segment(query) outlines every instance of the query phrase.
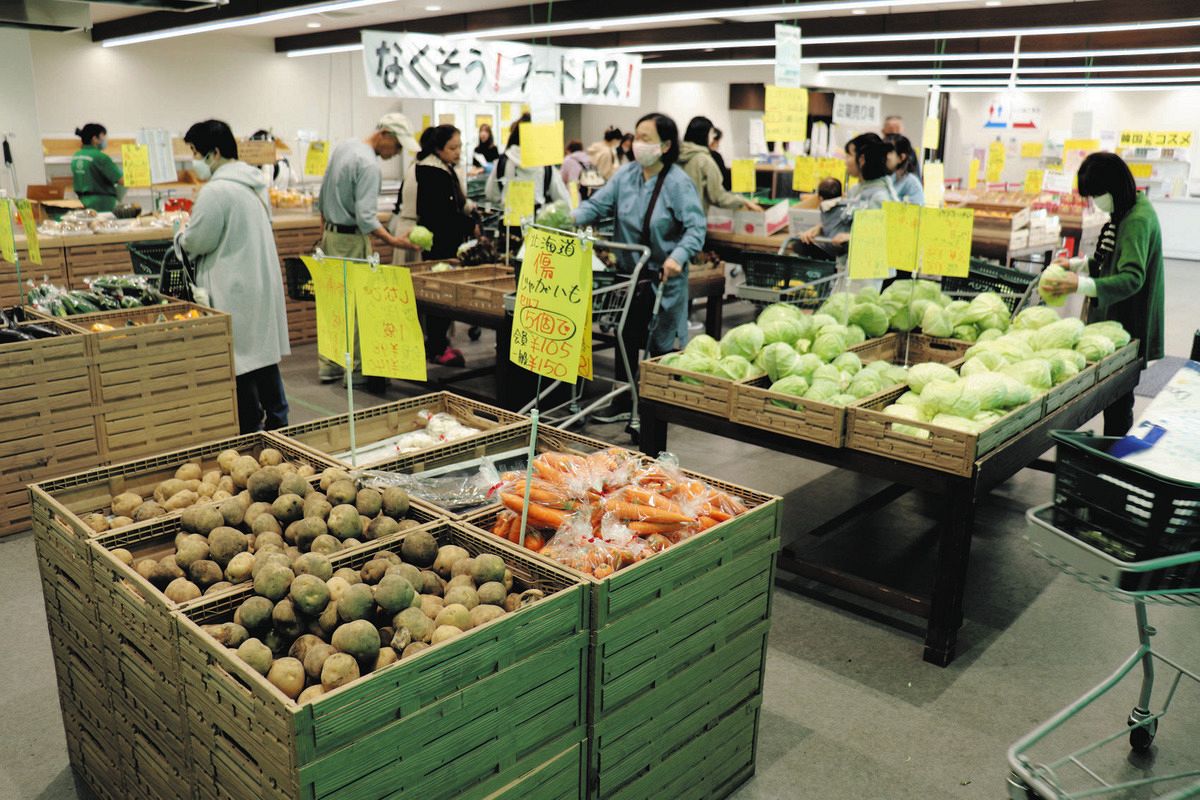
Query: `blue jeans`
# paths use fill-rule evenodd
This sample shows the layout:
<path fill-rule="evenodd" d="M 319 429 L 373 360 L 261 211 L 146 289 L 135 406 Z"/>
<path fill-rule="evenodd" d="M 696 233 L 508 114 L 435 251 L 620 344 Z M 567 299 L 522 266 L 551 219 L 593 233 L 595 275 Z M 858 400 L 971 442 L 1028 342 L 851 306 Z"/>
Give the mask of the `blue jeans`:
<path fill-rule="evenodd" d="M 281 374 L 277 364 L 236 376 L 237 400 L 241 434 L 262 430 L 272 430 L 287 426 L 289 410 Z"/>

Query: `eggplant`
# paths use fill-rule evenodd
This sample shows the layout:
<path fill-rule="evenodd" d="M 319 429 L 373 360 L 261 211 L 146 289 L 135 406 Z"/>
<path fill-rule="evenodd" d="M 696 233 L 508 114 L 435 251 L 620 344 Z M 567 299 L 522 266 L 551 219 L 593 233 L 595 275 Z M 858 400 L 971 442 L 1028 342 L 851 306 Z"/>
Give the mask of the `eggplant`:
<path fill-rule="evenodd" d="M 33 323 L 23 325 L 19 330 L 30 335 L 34 339 L 54 338 L 60 335 L 60 332 L 52 328 L 46 327 L 42 325 Z"/>
<path fill-rule="evenodd" d="M 13 328 L 7 328 L 5 329 L 0 329 L 0 345 L 29 341 L 33 340 L 36 337 L 28 335 L 21 330 Z"/>

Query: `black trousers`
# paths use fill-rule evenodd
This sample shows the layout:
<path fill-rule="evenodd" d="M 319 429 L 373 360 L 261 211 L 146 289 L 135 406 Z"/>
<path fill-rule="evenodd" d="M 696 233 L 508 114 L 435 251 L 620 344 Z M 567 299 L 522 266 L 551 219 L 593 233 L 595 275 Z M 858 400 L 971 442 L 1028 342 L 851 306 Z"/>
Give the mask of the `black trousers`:
<path fill-rule="evenodd" d="M 652 320 L 655 294 L 653 281 L 657 279 L 657 272 L 654 278 L 640 279 L 635 289 L 634 299 L 629 309 L 622 338 L 633 375 L 628 376 L 618 353 L 615 363 L 615 377 L 617 381 L 625 381 L 631 378 L 635 383 L 638 378 L 638 365 L 642 357 L 642 351 L 646 348 L 649 337 L 649 330 Z M 663 353 L 649 353 L 649 358 Z"/>
<path fill-rule="evenodd" d="M 289 409 L 282 378 L 278 365 L 270 365 L 236 377 L 237 400 L 241 434 L 264 430 L 271 430 L 287 426 Z"/>
<path fill-rule="evenodd" d="M 424 321 L 424 329 L 426 333 L 426 351 L 427 359 L 433 359 L 441 356 L 449 345 L 449 329 L 452 322 L 449 318 L 437 315 L 427 314 Z"/>
<path fill-rule="evenodd" d="M 1134 393 L 1130 393 L 1119 398 L 1103 411 L 1103 436 L 1123 436 L 1131 429 L 1134 419 Z"/>

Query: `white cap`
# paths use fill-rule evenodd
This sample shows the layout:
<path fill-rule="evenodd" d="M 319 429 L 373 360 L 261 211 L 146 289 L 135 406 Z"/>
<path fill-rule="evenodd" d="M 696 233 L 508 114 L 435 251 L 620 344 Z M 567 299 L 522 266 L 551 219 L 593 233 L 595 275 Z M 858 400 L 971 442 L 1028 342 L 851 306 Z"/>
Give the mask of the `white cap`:
<path fill-rule="evenodd" d="M 382 116 L 377 125 L 377 129 L 394 135 L 402 147 L 415 153 L 421 148 L 413 136 L 411 127 L 409 122 L 403 114 L 396 112 L 392 112 Z"/>

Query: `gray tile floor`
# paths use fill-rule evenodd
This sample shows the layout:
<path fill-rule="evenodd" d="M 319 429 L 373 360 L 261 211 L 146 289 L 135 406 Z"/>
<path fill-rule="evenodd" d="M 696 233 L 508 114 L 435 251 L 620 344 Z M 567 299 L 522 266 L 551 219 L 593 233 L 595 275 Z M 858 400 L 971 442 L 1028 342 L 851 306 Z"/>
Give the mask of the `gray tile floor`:
<path fill-rule="evenodd" d="M 992 494 L 978 513 L 959 659 L 943 670 L 920 661 L 921 637 L 831 603 L 777 589 L 759 739 L 757 775 L 734 795 L 739 800 L 790 798 L 918 800 L 1005 797 L 1005 754 L 1009 744 L 1111 672 L 1137 644 L 1132 609 L 1099 595 L 1034 558 L 1022 538 L 1024 509 L 1050 498 L 1052 477 L 1027 469 Z M 62 800 L 89 795 L 75 785 L 68 765 L 32 540 L 23 535 L 0 540 L 0 621 L 5 633 L 0 655 L 0 765 L 0 799 Z M 804 530 L 833 515 L 871 485 L 856 476 L 701 433 L 674 429 L 669 443 L 682 462 L 714 476 L 785 496 L 785 528 Z M 928 498 L 912 494 L 836 535 L 806 544 L 824 559 L 869 563 L 877 575 L 921 590 L 928 578 L 933 515 Z M 1100 752 L 1095 760 L 1103 768 L 1128 780 L 1200 763 L 1200 687 L 1183 686 L 1149 759 L 1134 758 L 1120 742 Z M 313 348 L 299 348 L 284 365 L 294 422 L 345 410 L 345 390 L 316 384 Z M 1200 296 L 1200 263 L 1175 262 L 1168 265 L 1167 353 L 1187 356 L 1196 324 L 1195 298 Z M 1162 649 L 1185 665 L 1200 668 L 1200 611 L 1157 607 L 1150 612 Z M 1047 744 L 1048 755 L 1121 726 L 1136 697 L 1136 682 L 1130 682 Z M 493 340 L 487 331 L 481 341 L 465 348 L 472 363 L 485 361 Z M 587 429 L 598 437 L 622 442 L 616 425 Z M 392 385 L 387 399 L 418 392 L 417 387 Z M 355 393 L 360 405 L 380 403 L 381 398 Z M 732 305 L 727 318 L 735 322 L 747 311 Z M 1128 798 L 1159 796 L 1145 791 Z M 484 390 L 486 380 L 469 384 Z"/>

